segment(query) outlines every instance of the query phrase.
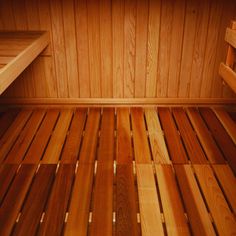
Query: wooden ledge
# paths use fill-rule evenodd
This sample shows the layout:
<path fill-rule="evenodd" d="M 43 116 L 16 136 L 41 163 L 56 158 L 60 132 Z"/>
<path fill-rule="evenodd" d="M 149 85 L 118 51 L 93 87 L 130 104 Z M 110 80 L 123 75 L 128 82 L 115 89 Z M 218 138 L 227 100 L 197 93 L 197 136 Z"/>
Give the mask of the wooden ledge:
<path fill-rule="evenodd" d="M 6 89 L 25 69 L 45 48 L 49 43 L 49 32 L 29 31 L 19 31 L 15 32 L 7 31 L 2 31 L 0 34 L 0 94 L 2 94 Z"/>
<path fill-rule="evenodd" d="M 233 70 L 228 66 L 223 63 L 221 63 L 219 69 L 219 73 L 220 75 L 233 91 L 236 93 L 236 72 Z"/>

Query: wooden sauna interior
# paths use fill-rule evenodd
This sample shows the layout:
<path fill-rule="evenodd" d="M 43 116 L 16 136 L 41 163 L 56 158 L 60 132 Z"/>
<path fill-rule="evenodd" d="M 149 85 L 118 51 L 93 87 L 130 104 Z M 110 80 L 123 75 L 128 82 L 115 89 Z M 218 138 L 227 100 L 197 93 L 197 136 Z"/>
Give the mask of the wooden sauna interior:
<path fill-rule="evenodd" d="M 236 0 L 85 0 L 0 0 L 0 236 L 17 235 L 27 236 L 40 235 L 50 236 L 65 235 L 74 236 L 93 235 L 104 236 L 117 235 L 121 236 L 190 235 L 200 236 L 221 235 L 236 235 L 236 48 Z"/>

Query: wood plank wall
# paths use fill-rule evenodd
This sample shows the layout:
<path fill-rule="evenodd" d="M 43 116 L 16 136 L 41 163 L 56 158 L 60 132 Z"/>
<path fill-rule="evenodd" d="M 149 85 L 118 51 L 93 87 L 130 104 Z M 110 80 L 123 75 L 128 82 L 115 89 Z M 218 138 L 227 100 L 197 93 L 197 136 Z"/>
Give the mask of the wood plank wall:
<path fill-rule="evenodd" d="M 229 1 L 215 0 L 99 0 L 16 0 L 10 1 L 0 0 L 0 30 L 49 30 L 51 34 L 51 44 L 43 54 L 37 59 L 32 64 L 5 93 L 4 97 L 49 98 L 159 98 L 209 98 L 232 97 L 233 94 L 222 82 L 218 75 L 218 68 L 220 61 L 225 61 L 226 47 L 224 36 L 226 27 L 236 15 L 236 4 L 234 0 Z"/>

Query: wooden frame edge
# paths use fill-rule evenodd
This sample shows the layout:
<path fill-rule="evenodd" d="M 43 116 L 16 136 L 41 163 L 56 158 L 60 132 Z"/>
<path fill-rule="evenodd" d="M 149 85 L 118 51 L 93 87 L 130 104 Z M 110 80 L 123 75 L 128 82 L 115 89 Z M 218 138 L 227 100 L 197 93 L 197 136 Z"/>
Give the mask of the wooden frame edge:
<path fill-rule="evenodd" d="M 134 98 L 130 99 L 108 98 L 78 98 L 74 99 L 70 98 L 1 98 L 0 101 L 1 106 L 160 106 L 167 106 L 171 105 L 178 106 L 186 106 L 195 105 L 199 106 L 214 105 L 236 105 L 236 98 L 229 99 L 223 98 Z"/>

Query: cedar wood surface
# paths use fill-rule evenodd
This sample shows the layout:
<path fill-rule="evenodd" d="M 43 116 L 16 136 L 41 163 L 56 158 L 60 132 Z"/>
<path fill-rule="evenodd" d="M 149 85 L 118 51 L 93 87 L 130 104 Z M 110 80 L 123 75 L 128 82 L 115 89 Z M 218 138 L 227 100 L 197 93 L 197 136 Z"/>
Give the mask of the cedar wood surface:
<path fill-rule="evenodd" d="M 0 114 L 0 148 L 0 235 L 138 235 L 231 235 L 236 233 L 236 203 L 235 199 L 236 187 L 235 139 L 234 134 L 236 123 L 224 109 L 198 108 L 134 108 L 125 108 L 35 109 L 9 110 Z"/>

